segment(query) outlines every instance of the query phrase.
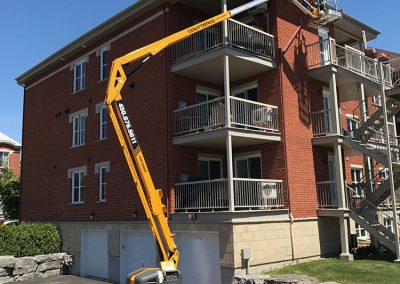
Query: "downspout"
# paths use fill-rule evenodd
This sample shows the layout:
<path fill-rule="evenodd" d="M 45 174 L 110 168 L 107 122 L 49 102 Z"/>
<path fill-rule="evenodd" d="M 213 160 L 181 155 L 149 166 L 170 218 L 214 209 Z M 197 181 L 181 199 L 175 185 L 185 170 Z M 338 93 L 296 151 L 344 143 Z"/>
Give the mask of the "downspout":
<path fill-rule="evenodd" d="M 25 106 L 26 90 L 26 86 L 23 84 L 17 81 L 17 84 L 22 87 L 23 87 L 23 110 L 22 129 L 21 145 L 20 154 L 20 191 L 19 204 L 19 208 L 18 217 L 21 222 L 22 220 L 21 215 L 21 211 L 22 205 L 21 207 L 22 202 L 23 174 L 23 164 L 22 162 L 23 148 L 25 144 L 24 139 L 24 135 L 25 115 Z"/>
<path fill-rule="evenodd" d="M 169 107 L 168 86 L 169 62 L 168 60 L 169 56 L 168 48 L 165 51 L 165 89 L 166 121 L 167 130 L 166 133 L 166 143 L 167 147 L 166 151 L 167 165 L 167 194 L 166 198 L 167 210 L 167 219 L 170 219 L 170 213 L 172 206 L 171 201 L 170 172 L 170 162 L 169 149 L 170 137 L 169 133 L 170 133 L 169 121 L 170 117 L 169 112 Z M 164 37 L 168 36 L 168 32 L 167 23 L 168 23 L 167 14 L 169 10 L 168 3 L 166 3 L 164 9 Z"/>
<path fill-rule="evenodd" d="M 282 132 L 284 144 L 284 156 L 286 167 L 286 180 L 288 196 L 288 205 L 290 224 L 290 235 L 291 245 L 292 261 L 296 260 L 295 259 L 294 241 L 293 236 L 293 228 L 292 228 L 294 220 L 291 208 L 291 202 L 289 186 L 288 162 L 288 154 L 286 139 L 286 130 Z M 282 120 L 284 126 L 285 124 L 285 111 L 284 102 L 283 95 L 284 97 L 283 84 L 283 77 L 284 73 L 283 68 L 284 56 L 293 42 L 300 32 L 302 28 L 301 24 L 297 29 L 284 49 L 280 49 L 280 62 L 279 66 L 280 70 L 280 83 L 281 103 L 282 111 L 281 109 L 282 116 Z"/>

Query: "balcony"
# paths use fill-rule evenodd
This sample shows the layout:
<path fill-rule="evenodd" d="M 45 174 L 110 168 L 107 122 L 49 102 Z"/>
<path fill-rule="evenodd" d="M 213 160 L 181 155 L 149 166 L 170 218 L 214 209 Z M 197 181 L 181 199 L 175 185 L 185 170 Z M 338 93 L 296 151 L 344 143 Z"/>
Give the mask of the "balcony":
<path fill-rule="evenodd" d="M 341 96 L 341 101 L 348 101 L 356 99 L 358 94 L 356 82 L 362 83 L 372 91 L 380 91 L 380 71 L 379 62 L 366 56 L 364 53 L 349 46 L 341 46 L 337 44 L 334 39 L 330 38 L 306 46 L 308 72 L 311 77 L 329 84 L 332 72 L 337 73 L 337 85 L 344 87 Z M 385 84 L 387 89 L 391 89 L 398 85 L 399 81 L 399 72 L 394 68 L 395 64 L 393 64 L 389 61 L 383 65 L 384 71 Z"/>
<path fill-rule="evenodd" d="M 225 41 L 223 34 L 223 24 L 219 23 L 205 30 L 195 34 L 172 46 L 172 72 L 184 76 L 216 83 L 223 81 L 224 70 L 223 67 L 223 56 L 226 55 L 230 56 L 230 73 L 231 81 L 235 81 L 267 71 L 276 68 L 274 36 L 273 36 L 258 29 L 244 24 L 235 20 L 231 19 L 227 20 L 228 26 L 228 36 Z"/>
<path fill-rule="evenodd" d="M 317 182 L 317 187 L 318 205 L 320 209 L 331 209 L 338 208 L 338 202 L 336 185 L 335 181 L 327 181 L 323 182 Z"/>
<path fill-rule="evenodd" d="M 223 211 L 227 211 L 229 207 L 228 179 L 220 179 L 216 180 L 210 180 L 182 183 L 175 184 L 175 212 Z M 283 181 L 279 180 L 233 178 L 234 190 L 234 206 L 235 210 L 257 210 L 284 209 Z"/>
<path fill-rule="evenodd" d="M 196 146 L 219 147 L 223 148 L 225 144 L 224 139 L 228 130 L 233 137 L 233 141 L 238 146 L 245 146 L 265 143 L 269 141 L 280 141 L 279 124 L 278 107 L 235 97 L 230 97 L 230 104 L 231 112 L 228 118 L 225 113 L 225 97 L 221 97 L 213 100 L 179 109 L 174 111 L 173 116 L 174 130 L 173 128 L 174 140 L 174 144 L 192 144 Z"/>

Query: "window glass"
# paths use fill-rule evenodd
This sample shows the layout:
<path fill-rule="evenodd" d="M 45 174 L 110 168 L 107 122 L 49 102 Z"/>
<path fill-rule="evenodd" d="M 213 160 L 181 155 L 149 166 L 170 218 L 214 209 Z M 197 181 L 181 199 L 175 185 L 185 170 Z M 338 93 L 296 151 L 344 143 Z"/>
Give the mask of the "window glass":
<path fill-rule="evenodd" d="M 86 62 L 84 62 L 74 66 L 74 87 L 73 91 L 76 92 L 85 88 L 86 86 Z"/>
<path fill-rule="evenodd" d="M 208 161 L 199 160 L 198 163 L 198 173 L 199 177 L 207 180 L 209 179 L 208 162 Z"/>
<path fill-rule="evenodd" d="M 261 179 L 261 161 L 260 157 L 253 157 L 248 160 L 249 162 L 249 170 L 250 176 L 248 177 L 256 179 Z"/>
<path fill-rule="evenodd" d="M 99 195 L 99 200 L 102 201 L 103 201 L 107 198 L 105 197 L 106 191 L 106 167 L 102 167 L 100 170 L 99 183 L 100 190 Z"/>
<path fill-rule="evenodd" d="M 237 177 L 240 178 L 247 178 L 249 177 L 248 170 L 247 159 L 241 159 L 243 160 L 238 160 L 236 164 L 237 168 Z"/>
<path fill-rule="evenodd" d="M 0 152 L 0 168 L 6 167 L 8 166 L 9 154 L 8 152 Z"/>
<path fill-rule="evenodd" d="M 100 139 L 105 139 L 107 136 L 107 110 L 104 106 L 101 110 L 100 115 Z"/>
<path fill-rule="evenodd" d="M 210 173 L 210 180 L 217 179 L 221 178 L 221 162 L 216 160 L 211 160 L 209 161 Z"/>

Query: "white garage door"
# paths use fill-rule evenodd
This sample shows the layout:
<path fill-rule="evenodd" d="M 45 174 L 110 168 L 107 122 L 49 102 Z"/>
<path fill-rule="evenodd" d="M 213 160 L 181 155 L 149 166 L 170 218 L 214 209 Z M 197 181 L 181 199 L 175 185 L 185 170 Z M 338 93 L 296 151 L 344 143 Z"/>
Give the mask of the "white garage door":
<path fill-rule="evenodd" d="M 81 276 L 89 276 L 107 279 L 108 277 L 108 236 L 107 231 L 103 230 L 81 230 Z"/>
<path fill-rule="evenodd" d="M 139 268 L 146 267 L 158 267 L 160 263 L 157 263 L 156 256 L 156 245 L 153 236 L 151 232 L 130 231 L 121 231 L 120 236 L 120 283 L 125 283 L 127 275 L 135 270 Z"/>
<path fill-rule="evenodd" d="M 218 234 L 206 233 L 177 233 L 176 242 L 180 250 L 179 267 L 182 273 L 183 284 L 199 284 L 210 283 L 217 284 L 221 283 L 220 259 L 219 250 L 219 239 Z"/>

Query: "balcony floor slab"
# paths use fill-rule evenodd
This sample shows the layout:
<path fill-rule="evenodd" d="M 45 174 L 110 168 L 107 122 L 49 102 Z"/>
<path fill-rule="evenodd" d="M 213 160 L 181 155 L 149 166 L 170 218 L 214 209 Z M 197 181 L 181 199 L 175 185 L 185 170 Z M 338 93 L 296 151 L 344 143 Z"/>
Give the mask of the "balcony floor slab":
<path fill-rule="evenodd" d="M 172 72 L 179 75 L 195 79 L 200 79 L 204 81 L 215 83 L 220 83 L 224 81 L 223 57 L 226 55 L 230 57 L 230 72 L 231 82 L 235 81 L 277 68 L 277 62 L 271 59 L 253 54 L 239 49 L 227 47 L 219 47 L 207 52 L 202 53 L 184 60 L 178 62 L 171 67 Z"/>
<path fill-rule="evenodd" d="M 228 134 L 232 136 L 232 141 L 233 147 L 242 147 L 281 141 L 281 134 L 278 132 L 265 132 L 246 129 L 238 128 L 220 128 L 211 130 L 199 132 L 179 137 L 173 137 L 173 145 L 181 145 L 206 148 L 224 149 L 226 146 L 226 141 L 225 139 Z"/>
<path fill-rule="evenodd" d="M 181 213 L 172 213 L 171 216 L 172 221 L 205 222 L 230 222 L 234 223 L 245 222 L 270 222 L 285 221 L 289 221 L 288 209 L 277 209 L 275 210 L 258 210 L 236 211 L 232 212 L 228 211 L 214 212 L 203 212 Z M 189 219 L 195 216 L 195 220 Z"/>
<path fill-rule="evenodd" d="M 333 208 L 329 209 L 325 208 L 327 209 L 318 209 L 317 212 L 318 217 L 330 217 L 345 218 L 349 217 L 349 210 L 347 209 L 342 208 L 332 209 Z"/>

